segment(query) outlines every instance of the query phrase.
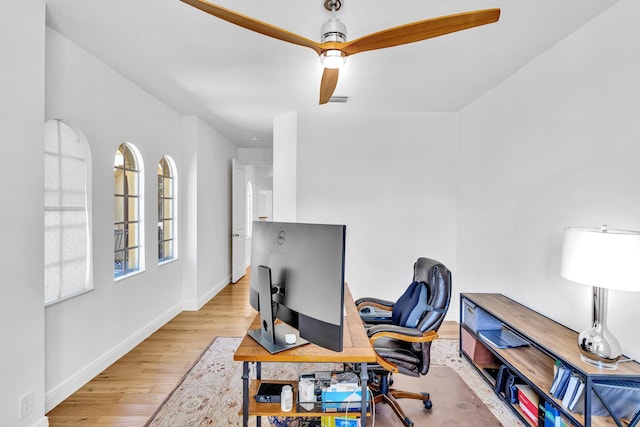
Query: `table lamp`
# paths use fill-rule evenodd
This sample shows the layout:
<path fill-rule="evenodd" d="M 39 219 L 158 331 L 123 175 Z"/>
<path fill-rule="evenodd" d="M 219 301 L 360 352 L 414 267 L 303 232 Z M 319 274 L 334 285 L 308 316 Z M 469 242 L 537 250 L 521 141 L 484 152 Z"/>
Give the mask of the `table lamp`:
<path fill-rule="evenodd" d="M 618 341 L 609 331 L 606 326 L 608 289 L 631 291 L 640 291 L 640 232 L 623 230 L 609 230 L 606 225 L 601 228 L 565 228 L 562 251 L 561 274 L 566 279 L 587 285 L 593 286 L 593 319 L 592 326 L 579 334 L 578 343 L 582 360 L 596 366 L 609 369 L 616 369 L 622 354 Z"/>

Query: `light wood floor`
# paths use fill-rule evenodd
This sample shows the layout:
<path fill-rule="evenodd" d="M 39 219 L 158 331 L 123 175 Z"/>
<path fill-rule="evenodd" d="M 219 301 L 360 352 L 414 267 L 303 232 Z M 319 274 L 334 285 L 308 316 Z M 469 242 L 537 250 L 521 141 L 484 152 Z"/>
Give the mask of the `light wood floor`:
<path fill-rule="evenodd" d="M 256 313 L 248 304 L 249 275 L 237 283 L 228 285 L 199 311 L 181 313 L 130 352 L 124 356 L 47 414 L 50 426 L 143 426 L 215 337 L 222 336 L 243 336 Z M 458 322 L 445 322 L 438 333 L 444 338 L 458 338 Z"/>

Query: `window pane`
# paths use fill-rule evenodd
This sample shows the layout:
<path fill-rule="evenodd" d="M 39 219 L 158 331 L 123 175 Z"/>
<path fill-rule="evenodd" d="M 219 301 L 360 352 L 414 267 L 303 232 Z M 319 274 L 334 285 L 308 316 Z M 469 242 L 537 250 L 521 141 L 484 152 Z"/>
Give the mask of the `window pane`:
<path fill-rule="evenodd" d="M 114 272 L 116 276 L 124 274 L 125 268 L 125 234 L 122 226 L 118 226 L 121 227 L 114 229 Z"/>
<path fill-rule="evenodd" d="M 136 221 L 139 217 L 138 207 L 139 205 L 139 199 L 136 197 L 131 197 L 127 198 L 127 208 L 126 215 L 125 219 L 129 221 Z"/>
<path fill-rule="evenodd" d="M 127 169 L 136 170 L 137 168 L 137 163 L 135 160 L 134 154 L 125 144 L 124 149 L 124 167 Z"/>
<path fill-rule="evenodd" d="M 170 178 L 165 178 L 163 179 L 164 193 L 165 197 L 172 197 L 173 195 L 173 188 L 172 181 L 174 181 Z"/>
<path fill-rule="evenodd" d="M 59 263 L 61 258 L 61 234 L 59 226 L 61 222 L 61 216 L 59 212 L 45 212 L 44 244 L 44 259 L 45 267 Z"/>
<path fill-rule="evenodd" d="M 74 157 L 80 159 L 84 159 L 84 154 L 82 145 L 80 140 L 74 130 L 67 124 L 61 121 L 58 121 L 59 125 L 59 133 L 62 144 L 60 144 L 60 154 L 65 157 Z"/>
<path fill-rule="evenodd" d="M 45 153 L 44 158 L 44 180 L 45 190 L 60 190 L 60 169 L 59 156 L 56 154 Z"/>
<path fill-rule="evenodd" d="M 114 201 L 114 220 L 117 222 L 123 222 L 125 218 L 124 217 L 124 197 L 120 196 L 115 196 Z"/>
<path fill-rule="evenodd" d="M 65 297 L 83 289 L 83 285 L 85 272 L 86 262 L 85 258 L 66 262 L 62 264 L 62 277 L 69 278 L 64 280 L 61 287 L 61 297 Z"/>
<path fill-rule="evenodd" d="M 167 220 L 163 222 L 164 237 L 165 240 L 173 238 L 173 221 L 169 220 Z"/>
<path fill-rule="evenodd" d="M 139 250 L 136 248 L 132 249 L 130 249 L 126 252 L 127 256 L 127 272 L 135 271 L 139 270 Z"/>
<path fill-rule="evenodd" d="M 67 191 L 63 193 L 61 202 L 63 206 L 71 207 L 80 209 L 84 208 L 85 204 L 85 193 L 78 191 Z"/>
<path fill-rule="evenodd" d="M 124 174 L 123 170 L 114 168 L 114 194 L 120 195 L 124 194 Z"/>
<path fill-rule="evenodd" d="M 166 176 L 170 176 L 170 168 L 167 161 L 165 157 L 164 157 L 160 160 L 159 165 L 159 169 L 158 174 L 161 175 Z"/>
<path fill-rule="evenodd" d="M 85 165 L 84 161 L 80 159 L 68 158 L 63 157 L 60 162 L 60 167 L 63 172 L 62 177 L 62 187 L 66 189 L 78 191 L 84 191 L 85 187 L 83 178 L 85 175 Z"/>
<path fill-rule="evenodd" d="M 160 198 L 164 197 L 164 179 L 160 176 L 157 177 L 158 193 L 158 197 Z"/>
<path fill-rule="evenodd" d="M 158 219 L 161 220 L 166 216 L 164 209 L 163 199 L 159 199 L 158 202 Z"/>
<path fill-rule="evenodd" d="M 138 172 L 132 171 L 125 171 L 125 188 L 128 195 L 138 195 L 138 182 L 137 184 L 138 176 Z"/>
<path fill-rule="evenodd" d="M 172 199 L 164 199 L 163 202 L 163 208 L 162 210 L 163 214 L 163 218 L 170 218 L 173 216 L 172 213 Z"/>
<path fill-rule="evenodd" d="M 62 251 L 62 261 L 64 262 L 81 259 L 85 259 L 85 253 L 82 246 L 77 244 L 76 242 L 81 242 L 86 239 L 85 227 L 76 226 L 78 227 L 65 227 L 61 233 Z"/>
<path fill-rule="evenodd" d="M 164 258 L 166 259 L 174 257 L 172 255 L 173 251 L 172 250 L 172 240 L 167 241 L 163 242 L 163 248 Z"/>
<path fill-rule="evenodd" d="M 130 247 L 137 246 L 139 241 L 138 238 L 138 232 L 139 228 L 137 223 L 130 223 L 126 225 L 125 240 L 126 247 Z"/>

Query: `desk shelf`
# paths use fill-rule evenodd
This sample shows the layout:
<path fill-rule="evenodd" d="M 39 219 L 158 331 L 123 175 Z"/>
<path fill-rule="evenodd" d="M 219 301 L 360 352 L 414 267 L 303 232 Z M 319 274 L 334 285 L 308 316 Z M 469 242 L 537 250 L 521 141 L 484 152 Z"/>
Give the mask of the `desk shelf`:
<path fill-rule="evenodd" d="M 303 409 L 296 403 L 291 411 L 287 412 L 281 410 L 280 403 L 262 403 L 258 402 L 253 398 L 256 394 L 261 382 L 287 384 L 291 384 L 293 389 L 293 396 L 294 402 L 298 402 L 298 382 L 285 380 L 272 380 L 252 380 L 249 389 L 250 400 L 249 405 L 249 413 L 253 416 L 266 416 L 289 417 L 320 417 L 324 416 L 335 417 L 344 415 L 344 411 L 338 412 L 324 412 L 319 408 L 309 411 Z M 361 412 L 349 412 L 349 415 L 359 416 Z M 242 410 L 237 413 L 242 416 Z M 367 416 L 372 414 L 368 411 Z"/>
<path fill-rule="evenodd" d="M 585 393 L 589 392 L 595 381 L 626 380 L 640 381 L 640 364 L 635 361 L 620 363 L 617 370 L 609 370 L 595 367 L 582 361 L 577 346 L 577 333 L 554 321 L 500 294 L 469 293 L 461 295 L 460 306 L 460 335 L 461 353 L 483 376 L 486 381 L 493 387 L 496 382 L 494 373 L 500 365 L 506 365 L 521 381 L 530 386 L 539 398 L 540 402 L 548 402 L 558 409 L 564 418 L 570 421 L 572 426 L 583 427 L 605 427 L 618 425 L 612 417 L 605 416 L 585 415 L 572 412 L 562 406 L 562 402 L 549 394 L 554 375 L 554 366 L 557 360 L 581 376 L 587 384 Z M 499 349 L 483 340 L 469 320 L 465 324 L 464 310 L 471 306 L 479 308 L 503 325 L 528 341 L 531 345 L 524 347 Z M 511 408 L 526 425 L 537 427 L 538 423 L 531 422 L 517 405 L 510 404 Z M 585 413 L 591 414 L 590 402 L 588 398 L 583 408 Z M 619 420 L 621 426 L 629 426 L 629 420 Z M 497 394 L 505 401 L 501 393 Z"/>

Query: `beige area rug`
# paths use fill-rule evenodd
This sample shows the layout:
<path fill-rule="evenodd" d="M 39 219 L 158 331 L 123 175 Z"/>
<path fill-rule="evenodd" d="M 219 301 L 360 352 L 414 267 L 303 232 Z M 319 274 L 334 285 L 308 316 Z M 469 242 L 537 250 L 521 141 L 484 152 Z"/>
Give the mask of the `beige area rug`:
<path fill-rule="evenodd" d="M 494 393 L 484 380 L 467 361 L 458 356 L 458 340 L 438 340 L 433 343 L 431 368 L 427 377 L 413 378 L 401 375 L 394 375 L 394 387 L 405 390 L 430 392 L 434 408 L 427 412 L 419 401 L 401 400 L 401 406 L 418 427 L 425 425 L 436 427 L 524 426 Z M 241 363 L 233 361 L 233 354 L 240 342 L 240 338 L 218 337 L 207 349 L 146 425 L 152 427 L 241 426 L 241 416 L 237 415 L 241 408 L 242 394 Z M 303 363 L 299 364 L 285 363 L 262 363 L 262 378 L 296 379 L 300 373 L 312 372 L 316 370 L 330 370 L 340 365 Z M 387 405 L 381 404 L 376 407 L 375 427 L 393 427 L 401 425 Z M 271 425 L 266 417 L 262 417 L 262 427 Z M 256 426 L 256 417 L 250 417 L 249 426 Z M 372 425 L 370 416 L 368 426 Z"/>

